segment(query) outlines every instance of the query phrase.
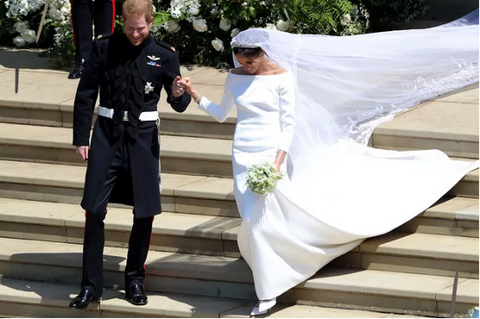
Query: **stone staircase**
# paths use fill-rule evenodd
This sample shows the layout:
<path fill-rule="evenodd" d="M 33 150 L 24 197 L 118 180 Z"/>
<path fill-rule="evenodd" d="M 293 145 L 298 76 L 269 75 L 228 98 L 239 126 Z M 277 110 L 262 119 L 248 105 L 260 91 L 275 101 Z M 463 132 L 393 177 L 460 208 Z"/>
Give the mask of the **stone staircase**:
<path fill-rule="evenodd" d="M 0 67 L 0 78 L 4 84 L 0 89 L 0 247 L 0 316 L 65 317 L 247 317 L 256 300 L 251 272 L 239 253 L 236 240 L 240 219 L 234 200 L 230 155 L 235 113 L 222 125 L 200 111 L 193 102 L 185 114 L 175 113 L 162 99 L 159 110 L 161 120 L 162 214 L 156 217 L 147 265 L 146 287 L 149 292 L 149 305 L 142 307 L 133 306 L 123 299 L 122 285 L 128 239 L 133 217 L 130 208 L 112 204 L 106 219 L 106 242 L 104 268 L 106 286 L 102 303 L 92 303 L 85 312 L 68 309 L 69 299 L 78 293 L 81 273 L 84 214 L 80 205 L 86 165 L 77 158 L 71 143 L 73 99 L 77 81 L 66 81 L 66 72 L 39 70 L 20 70 L 20 92 L 14 93 L 14 71 L 9 67 Z M 479 178 L 478 170 L 469 173 L 437 203 L 409 222 L 386 235 L 369 239 L 350 252 L 338 258 L 310 279 L 282 295 L 269 317 L 368 317 L 372 318 L 413 316 L 446 317 L 450 312 L 454 274 L 458 271 L 459 281 L 455 308 L 458 317 L 479 304 L 478 231 L 479 212 L 478 193 Z M 469 161 L 478 158 L 478 84 L 425 103 L 376 129 L 370 142 L 373 147 L 396 149 L 418 149 L 439 148 L 451 156 Z M 198 67 L 190 69 L 182 68 L 182 74 L 190 76 L 200 91 L 219 102 L 226 73 Z"/>

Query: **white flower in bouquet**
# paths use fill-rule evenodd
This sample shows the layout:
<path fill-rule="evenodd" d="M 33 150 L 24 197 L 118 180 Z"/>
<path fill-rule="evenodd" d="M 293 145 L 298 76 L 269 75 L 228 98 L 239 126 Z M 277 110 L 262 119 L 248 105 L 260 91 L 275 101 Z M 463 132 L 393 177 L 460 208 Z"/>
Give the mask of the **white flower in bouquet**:
<path fill-rule="evenodd" d="M 261 195 L 266 195 L 271 192 L 276 188 L 277 184 L 283 177 L 282 173 L 276 171 L 273 165 L 267 162 L 262 164 L 256 164 L 249 167 L 247 174 L 247 179 L 246 183 L 249 188 L 254 192 Z"/>
<path fill-rule="evenodd" d="M 172 20 L 169 20 L 165 22 L 164 26 L 165 30 L 169 33 L 174 33 L 178 32 L 181 28 L 181 27 L 176 21 Z"/>
<path fill-rule="evenodd" d="M 281 19 L 280 19 L 275 26 L 277 30 L 281 31 L 285 31 L 289 29 L 291 24 L 290 25 L 290 21 L 284 21 Z"/>
<path fill-rule="evenodd" d="M 215 38 L 215 39 L 211 41 L 212 46 L 218 51 L 222 52 L 224 49 L 223 41 L 217 38 Z"/>
<path fill-rule="evenodd" d="M 18 47 L 22 47 L 25 46 L 26 42 L 25 41 L 21 36 L 18 36 L 13 39 L 14 44 Z"/>
<path fill-rule="evenodd" d="M 33 30 L 27 30 L 21 33 L 21 37 L 26 41 L 24 42 L 31 43 L 35 42 L 36 38 L 36 32 Z"/>
<path fill-rule="evenodd" d="M 238 35 L 240 31 L 239 28 L 234 28 L 231 32 L 231 34 L 230 34 L 232 38 L 233 38 Z"/>
<path fill-rule="evenodd" d="M 222 29 L 224 31 L 228 31 L 231 27 L 231 20 L 224 18 L 222 19 L 221 20 L 219 24 L 220 29 Z"/>
<path fill-rule="evenodd" d="M 346 13 L 348 14 L 346 14 L 342 17 L 341 21 L 340 21 L 343 26 L 344 26 L 351 22 L 351 18 L 350 14 Z"/>
<path fill-rule="evenodd" d="M 200 32 L 204 32 L 207 31 L 208 27 L 207 28 L 206 20 L 204 19 L 196 19 L 194 20 L 193 21 L 193 27 L 196 31 Z"/>
<path fill-rule="evenodd" d="M 65 17 L 61 10 L 54 8 L 50 8 L 48 12 L 49 17 L 53 20 L 58 21 L 56 22 L 61 22 L 65 20 Z"/>
<path fill-rule="evenodd" d="M 19 21 L 14 24 L 14 29 L 19 33 L 25 32 L 25 31 L 29 29 L 29 23 L 26 21 Z"/>

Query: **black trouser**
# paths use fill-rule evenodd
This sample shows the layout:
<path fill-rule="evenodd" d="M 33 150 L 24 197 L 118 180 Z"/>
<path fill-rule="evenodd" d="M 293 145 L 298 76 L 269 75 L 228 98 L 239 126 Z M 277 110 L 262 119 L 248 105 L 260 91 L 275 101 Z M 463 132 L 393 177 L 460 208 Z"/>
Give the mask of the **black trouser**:
<path fill-rule="evenodd" d="M 114 30 L 116 9 L 115 0 L 71 0 L 71 16 L 76 52 L 76 57 L 77 63 L 81 59 L 88 59 L 92 46 L 93 31 L 92 30 L 92 24 L 94 22 L 95 36 L 106 33 L 112 33 Z"/>
<path fill-rule="evenodd" d="M 86 212 L 86 217 L 83 250 L 83 269 L 81 287 L 89 290 L 94 294 L 95 298 L 99 298 L 102 294 L 104 281 L 103 274 L 103 254 L 105 237 L 104 236 L 104 221 L 106 214 L 106 208 L 111 192 L 120 173 L 130 172 L 128 151 L 125 143 L 122 143 L 117 150 L 112 164 L 109 170 L 104 186 L 99 193 L 100 207 L 105 207 L 103 214 Z M 145 264 L 149 248 L 152 230 L 152 226 L 154 217 L 135 218 L 135 210 L 133 210 L 134 219 L 130 236 L 126 268 L 125 271 L 125 286 L 126 288 L 133 284 L 143 284 L 146 273 Z"/>

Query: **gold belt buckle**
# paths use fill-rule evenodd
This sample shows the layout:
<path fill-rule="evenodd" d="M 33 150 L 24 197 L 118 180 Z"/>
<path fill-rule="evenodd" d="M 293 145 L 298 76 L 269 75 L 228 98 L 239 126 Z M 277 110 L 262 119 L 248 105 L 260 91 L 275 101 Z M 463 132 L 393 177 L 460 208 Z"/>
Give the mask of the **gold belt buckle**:
<path fill-rule="evenodd" d="M 129 121 L 128 116 L 128 111 L 124 111 L 124 112 L 123 116 L 122 121 L 127 122 Z"/>

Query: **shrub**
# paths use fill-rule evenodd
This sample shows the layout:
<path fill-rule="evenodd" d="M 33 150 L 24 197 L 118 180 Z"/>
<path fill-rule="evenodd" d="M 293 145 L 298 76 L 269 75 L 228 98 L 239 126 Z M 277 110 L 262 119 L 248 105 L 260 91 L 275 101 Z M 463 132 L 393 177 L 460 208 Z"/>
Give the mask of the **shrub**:
<path fill-rule="evenodd" d="M 273 28 L 287 32 L 338 35 L 347 35 L 363 33 L 369 28 L 369 14 L 362 3 L 354 3 L 350 0 L 205 0 L 152 0 L 156 12 L 154 25 L 151 30 L 152 35 L 176 47 L 179 52 L 182 63 L 192 63 L 223 67 L 228 67 L 231 59 L 230 41 L 237 33 L 250 27 Z M 34 42 L 45 0 L 4 0 L 4 6 L 0 5 L 0 40 L 2 44 L 30 47 L 35 46 L 48 48 L 50 53 L 61 57 L 63 63 L 71 63 L 74 59 L 74 46 L 70 15 L 70 0 L 51 0 L 39 43 Z M 118 0 L 116 26 L 121 29 L 121 6 L 124 0 Z M 360 0 L 364 1 L 382 1 L 380 0 Z"/>
<path fill-rule="evenodd" d="M 396 29 L 403 24 L 411 21 L 415 18 L 423 16 L 428 8 L 426 4 L 425 0 L 352 0 L 353 3 L 364 6 L 370 15 L 371 22 L 369 31 L 376 32 L 392 30 Z"/>

